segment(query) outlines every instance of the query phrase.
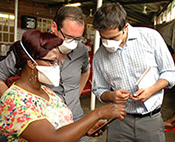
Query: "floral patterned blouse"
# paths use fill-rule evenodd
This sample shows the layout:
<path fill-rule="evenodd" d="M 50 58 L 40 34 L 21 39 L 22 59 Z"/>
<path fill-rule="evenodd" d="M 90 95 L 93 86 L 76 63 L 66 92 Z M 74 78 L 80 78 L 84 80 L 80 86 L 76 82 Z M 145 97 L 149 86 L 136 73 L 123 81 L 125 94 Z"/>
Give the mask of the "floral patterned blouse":
<path fill-rule="evenodd" d="M 34 121 L 40 120 L 42 119 L 46 119 L 57 129 L 65 125 L 69 124 L 73 122 L 73 119 L 71 111 L 64 103 L 61 98 L 60 98 L 50 89 L 42 85 L 42 89 L 47 93 L 49 97 L 49 101 L 37 95 L 30 93 L 14 84 L 2 95 L 0 102 L 0 127 L 1 133 L 7 136 L 8 140 L 8 141 L 19 142 L 26 142 L 26 140 L 20 137 L 20 134 L 25 130 L 28 125 Z"/>

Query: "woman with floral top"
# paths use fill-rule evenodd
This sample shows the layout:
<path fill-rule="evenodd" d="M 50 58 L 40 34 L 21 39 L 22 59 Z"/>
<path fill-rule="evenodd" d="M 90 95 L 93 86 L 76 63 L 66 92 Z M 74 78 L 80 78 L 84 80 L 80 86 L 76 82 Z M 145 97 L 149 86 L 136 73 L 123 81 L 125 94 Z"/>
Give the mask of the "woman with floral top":
<path fill-rule="evenodd" d="M 16 64 L 16 68 L 21 69 L 21 77 L 5 92 L 1 98 L 0 107 L 0 129 L 3 134 L 7 136 L 8 141 L 19 142 L 29 141 L 36 142 L 71 142 L 76 141 L 86 134 L 90 134 L 94 130 L 103 124 L 97 121 L 101 119 L 117 118 L 123 120 L 125 115 L 126 115 L 124 106 L 120 105 L 112 104 L 99 108 L 88 114 L 83 118 L 73 123 L 72 114 L 70 110 L 63 102 L 52 90 L 45 86 L 40 83 L 42 83 L 57 86 L 59 85 L 60 78 L 59 55 L 59 50 L 58 46 L 62 44 L 62 40 L 52 34 L 48 33 L 43 33 L 38 30 L 29 30 L 24 33 L 21 41 L 18 41 L 13 44 L 13 49 L 18 59 Z M 102 133 L 102 131 L 94 135 L 96 136 Z"/>

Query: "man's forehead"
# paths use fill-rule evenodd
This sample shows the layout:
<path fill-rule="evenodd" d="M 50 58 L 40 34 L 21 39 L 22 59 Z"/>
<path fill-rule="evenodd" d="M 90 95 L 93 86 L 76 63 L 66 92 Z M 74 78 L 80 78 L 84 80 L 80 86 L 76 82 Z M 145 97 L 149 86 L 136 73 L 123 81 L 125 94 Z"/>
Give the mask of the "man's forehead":
<path fill-rule="evenodd" d="M 84 31 L 84 26 L 85 28 L 84 24 L 81 24 L 74 21 L 66 20 L 65 19 L 63 27 L 61 29 L 65 35 L 73 37 L 77 38 L 75 37 L 81 37 Z"/>
<path fill-rule="evenodd" d="M 67 18 L 63 21 L 62 26 L 63 28 L 65 25 L 73 23 L 74 24 L 82 26 L 82 25 L 85 26 L 85 22 L 84 21 L 80 21 L 75 19 L 69 18 Z"/>
<path fill-rule="evenodd" d="M 109 38 L 115 36 L 120 35 L 121 30 L 120 32 L 118 28 L 116 29 L 111 29 L 103 30 L 99 31 L 100 36 L 103 38 Z"/>

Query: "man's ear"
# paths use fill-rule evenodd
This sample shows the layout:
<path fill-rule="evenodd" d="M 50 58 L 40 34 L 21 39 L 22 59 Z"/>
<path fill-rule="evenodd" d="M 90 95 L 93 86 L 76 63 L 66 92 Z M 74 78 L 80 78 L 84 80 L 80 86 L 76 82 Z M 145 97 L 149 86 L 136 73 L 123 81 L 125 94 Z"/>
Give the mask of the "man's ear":
<path fill-rule="evenodd" d="M 58 28 L 56 22 L 53 21 L 51 24 L 51 31 L 55 34 L 56 33 Z"/>
<path fill-rule="evenodd" d="M 27 63 L 28 67 L 31 67 L 29 68 L 34 69 L 36 65 L 36 64 L 31 61 L 32 60 L 27 60 Z"/>
<path fill-rule="evenodd" d="M 130 23 L 126 23 L 125 28 L 124 26 L 124 31 L 127 31 L 129 24 Z"/>

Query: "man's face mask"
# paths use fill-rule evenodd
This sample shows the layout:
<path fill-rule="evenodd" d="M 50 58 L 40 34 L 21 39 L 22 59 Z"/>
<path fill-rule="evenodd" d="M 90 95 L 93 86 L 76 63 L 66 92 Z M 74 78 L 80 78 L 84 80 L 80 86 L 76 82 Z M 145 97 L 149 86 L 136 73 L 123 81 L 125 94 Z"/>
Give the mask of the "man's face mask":
<path fill-rule="evenodd" d="M 118 51 L 116 50 L 119 48 L 121 43 L 122 43 L 124 36 L 125 32 L 123 31 L 122 30 L 123 33 L 122 38 L 119 40 L 118 41 L 113 39 L 102 39 L 102 43 L 104 47 L 105 47 L 107 51 L 112 52 Z"/>
<path fill-rule="evenodd" d="M 104 47 L 105 47 L 107 51 L 111 52 L 115 52 L 119 47 L 119 46 L 122 42 L 121 38 L 119 41 L 114 40 L 102 39 L 102 43 Z"/>
<path fill-rule="evenodd" d="M 80 39 L 80 38 L 74 38 L 70 36 L 66 36 L 61 29 L 59 25 L 57 25 L 58 27 L 58 32 L 59 30 L 62 35 L 64 39 L 63 43 L 61 43 L 63 44 L 59 46 L 59 50 L 62 52 L 60 53 L 67 54 L 69 53 L 77 47 L 78 41 Z M 75 39 L 79 39 L 77 40 Z"/>
<path fill-rule="evenodd" d="M 60 68 L 58 64 L 55 66 L 39 66 L 36 62 L 27 51 L 21 41 L 20 42 L 20 43 L 23 49 L 30 58 L 36 65 L 36 67 L 38 71 L 38 80 L 42 83 L 44 83 L 50 85 L 54 85 L 55 87 L 59 86 L 60 80 Z"/>
<path fill-rule="evenodd" d="M 68 54 L 69 53 L 77 47 L 78 41 L 70 39 L 66 40 L 64 40 L 62 45 L 59 46 L 59 50 L 64 54 Z"/>

